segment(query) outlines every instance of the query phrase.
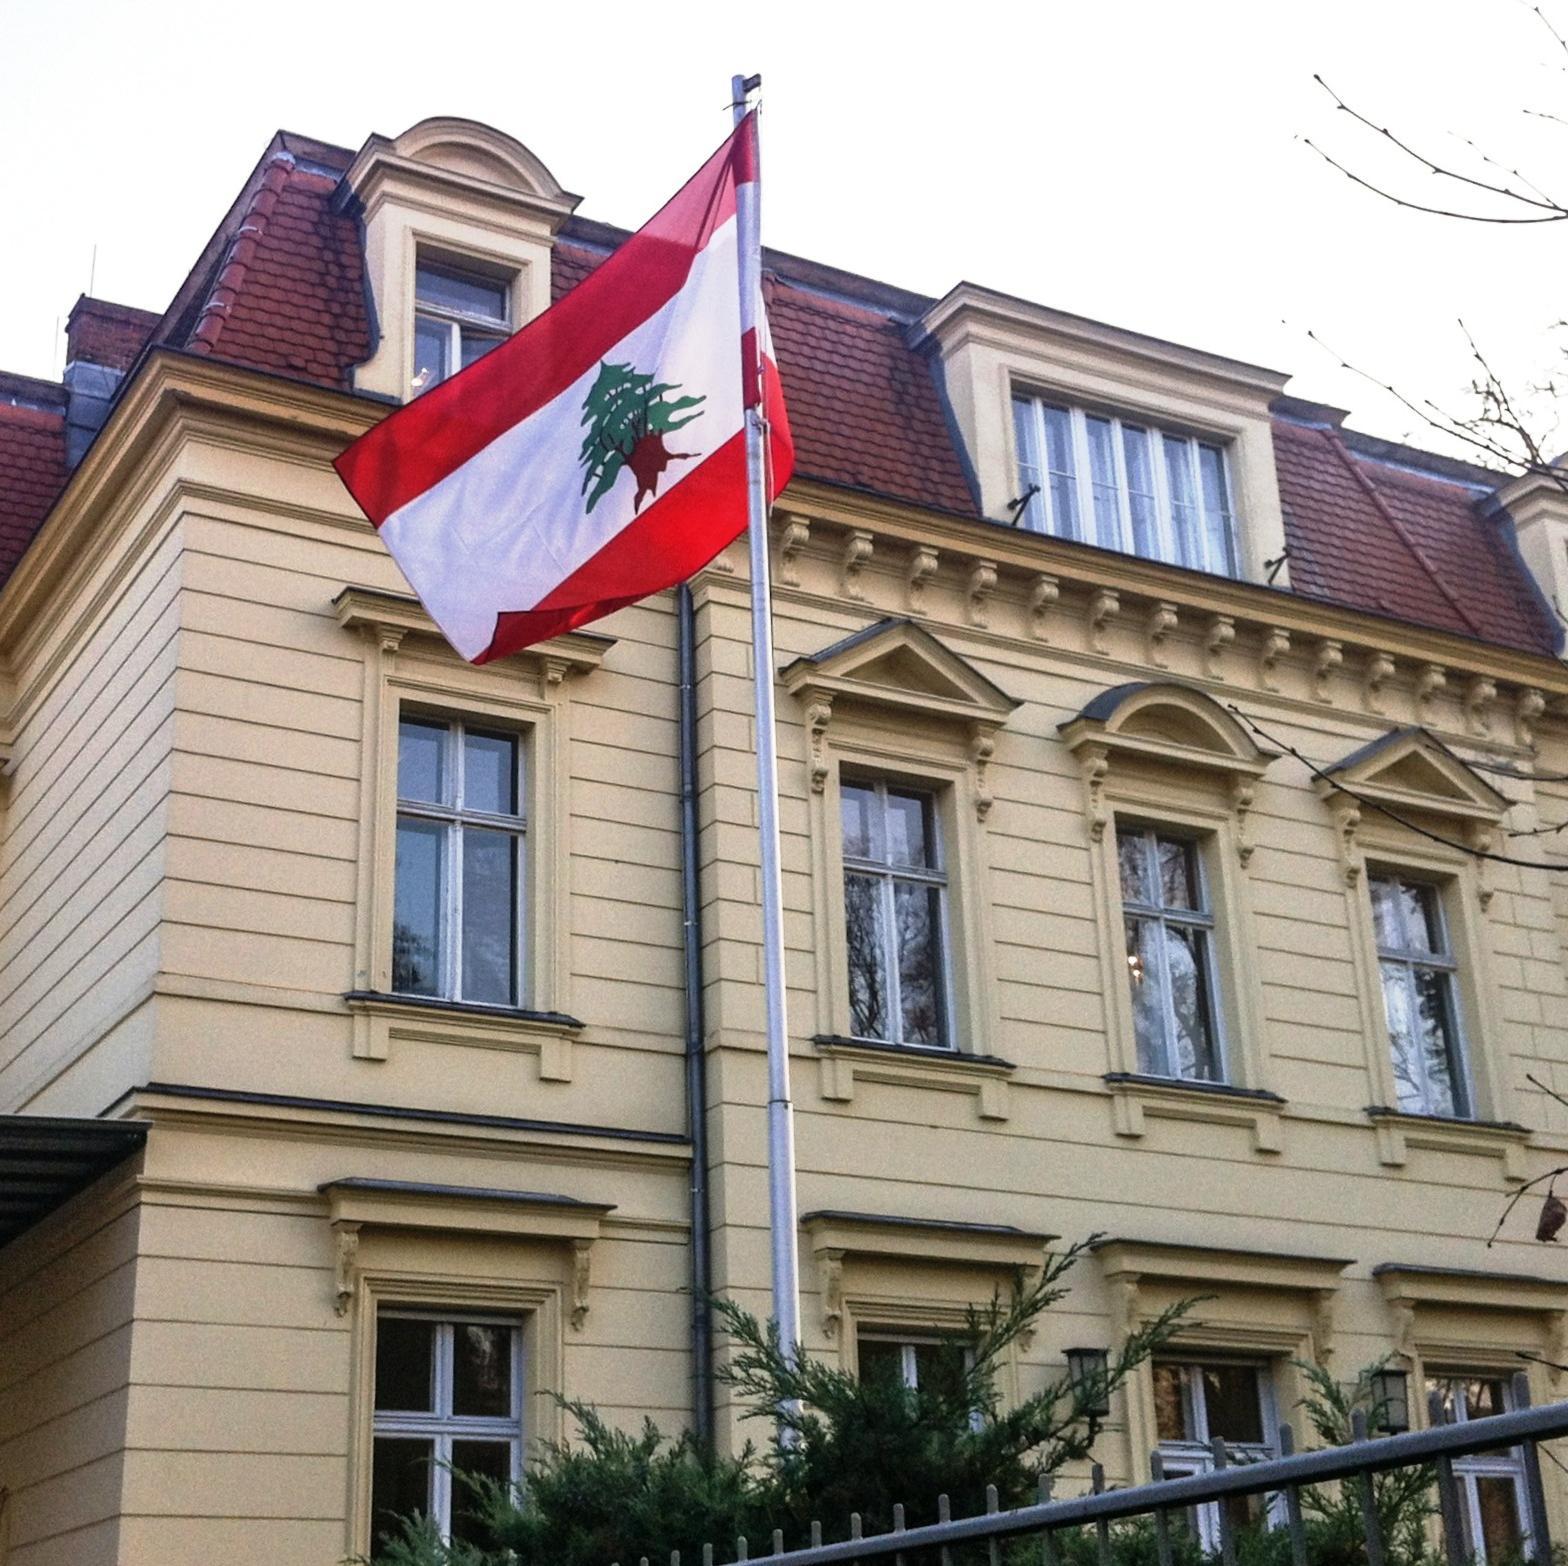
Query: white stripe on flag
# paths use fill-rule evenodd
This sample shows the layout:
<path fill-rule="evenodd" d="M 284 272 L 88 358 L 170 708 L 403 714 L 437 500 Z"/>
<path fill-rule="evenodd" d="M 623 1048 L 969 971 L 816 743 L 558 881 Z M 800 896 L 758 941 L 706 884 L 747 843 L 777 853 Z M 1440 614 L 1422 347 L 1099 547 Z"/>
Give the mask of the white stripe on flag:
<path fill-rule="evenodd" d="M 530 610 L 634 521 L 635 481 L 626 471 L 588 514 L 580 460 L 582 406 L 601 368 L 598 362 L 554 399 L 497 438 L 460 468 L 388 517 L 379 529 L 382 539 L 452 646 L 470 661 L 490 645 L 498 613 Z M 705 395 L 700 416 L 668 438 L 669 449 L 694 455 L 665 469 L 659 499 L 742 428 L 736 221 L 732 218 L 719 228 L 698 257 L 682 290 L 602 357 L 678 386 L 677 395 Z"/>

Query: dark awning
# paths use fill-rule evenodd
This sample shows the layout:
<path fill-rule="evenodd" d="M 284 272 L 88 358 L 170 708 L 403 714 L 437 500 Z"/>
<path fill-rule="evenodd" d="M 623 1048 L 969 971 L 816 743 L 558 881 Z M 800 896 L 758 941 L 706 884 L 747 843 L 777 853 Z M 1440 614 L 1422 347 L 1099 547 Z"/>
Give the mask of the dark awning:
<path fill-rule="evenodd" d="M 142 1147 L 148 1133 L 145 1123 L 16 1115 L 0 1117 L 0 1248 Z"/>

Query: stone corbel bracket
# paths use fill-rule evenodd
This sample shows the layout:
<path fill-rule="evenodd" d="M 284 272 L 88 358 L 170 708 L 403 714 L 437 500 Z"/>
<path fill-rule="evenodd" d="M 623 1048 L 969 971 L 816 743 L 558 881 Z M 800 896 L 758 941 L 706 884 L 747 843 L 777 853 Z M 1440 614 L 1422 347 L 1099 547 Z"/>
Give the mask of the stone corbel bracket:
<path fill-rule="evenodd" d="M 436 639 L 446 657 L 458 659 L 418 600 L 411 596 L 355 586 L 344 586 L 331 601 L 340 626 L 363 633 L 388 654 L 395 654 L 409 635 Z M 532 667 L 539 682 L 541 696 L 547 695 L 570 674 L 584 674 L 598 668 L 616 641 L 614 637 L 574 630 L 499 660 L 497 667 L 522 665 Z"/>
<path fill-rule="evenodd" d="M 335 1241 L 334 1308 L 340 1316 L 348 1313 L 358 1292 L 358 1276 L 363 1239 L 378 1229 L 498 1237 L 555 1244 L 566 1247 L 572 1329 L 581 1331 L 589 1308 L 590 1252 L 613 1205 L 542 1193 L 453 1186 L 351 1176 L 318 1187 L 328 1206 L 328 1218 Z"/>
<path fill-rule="evenodd" d="M 779 577 L 781 585 L 788 587 L 800 587 L 799 559 L 810 541 L 810 525 L 808 519 L 798 516 L 790 516 L 784 519 L 778 535 Z"/>

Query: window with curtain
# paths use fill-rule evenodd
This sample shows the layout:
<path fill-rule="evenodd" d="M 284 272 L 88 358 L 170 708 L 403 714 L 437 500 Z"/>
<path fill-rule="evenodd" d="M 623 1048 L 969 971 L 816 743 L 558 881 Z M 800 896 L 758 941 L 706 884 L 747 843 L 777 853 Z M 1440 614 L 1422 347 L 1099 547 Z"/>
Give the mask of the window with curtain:
<path fill-rule="evenodd" d="M 1463 1118 L 1473 1113 L 1462 1053 L 1456 994 L 1457 967 L 1448 938 L 1439 886 L 1384 871 L 1368 878 L 1395 1081 L 1400 1108 L 1409 1112 Z"/>
<path fill-rule="evenodd" d="M 1220 1082 L 1225 1076 L 1218 1024 L 1213 944 L 1215 920 L 1209 903 L 1199 843 L 1152 827 L 1117 822 L 1116 834 L 1128 969 L 1139 1070 L 1149 1075 Z"/>
<path fill-rule="evenodd" d="M 1028 496 L 1017 520 L 1028 529 L 1225 576 L 1238 575 L 1234 506 L 1226 450 L 1221 444 L 1144 423 L 1028 395 L 1014 395 L 1013 410 L 1020 496 Z"/>

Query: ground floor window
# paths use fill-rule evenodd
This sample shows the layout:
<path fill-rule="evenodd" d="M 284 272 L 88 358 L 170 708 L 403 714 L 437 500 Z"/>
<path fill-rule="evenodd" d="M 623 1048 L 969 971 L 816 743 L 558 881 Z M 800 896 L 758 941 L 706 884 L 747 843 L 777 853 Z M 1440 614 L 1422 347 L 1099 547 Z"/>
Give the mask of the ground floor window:
<path fill-rule="evenodd" d="M 1458 1488 L 1463 1553 L 1481 1564 L 1521 1559 L 1528 1555 L 1523 1462 L 1518 1447 L 1454 1459 L 1453 1466 Z M 1513 1408 L 1512 1391 L 1506 1378 L 1487 1373 L 1441 1372 L 1428 1377 L 1427 1390 L 1435 1421 L 1462 1422 L 1508 1412 Z"/>
<path fill-rule="evenodd" d="M 1214 1466 L 1210 1441 L 1221 1437 L 1233 1463 L 1244 1463 L 1277 1455 L 1277 1426 L 1266 1364 L 1227 1359 L 1183 1360 L 1157 1360 L 1153 1367 L 1155 1412 L 1159 1450 L 1167 1478 L 1207 1472 Z M 1193 1509 L 1189 1519 L 1206 1551 L 1217 1551 L 1220 1543 L 1218 1502 Z M 1240 1497 L 1226 1503 L 1232 1525 L 1240 1527 L 1263 1516 L 1259 1499 Z"/>
<path fill-rule="evenodd" d="M 521 1477 L 522 1431 L 522 1334 L 516 1318 L 439 1315 L 384 1309 L 377 1315 L 372 1456 L 371 1531 L 374 1549 L 397 1530 L 400 1519 L 417 1513 L 432 1519 L 445 1537 L 468 1543 L 485 1544 L 471 1495 L 452 1470 L 513 1482 Z"/>

